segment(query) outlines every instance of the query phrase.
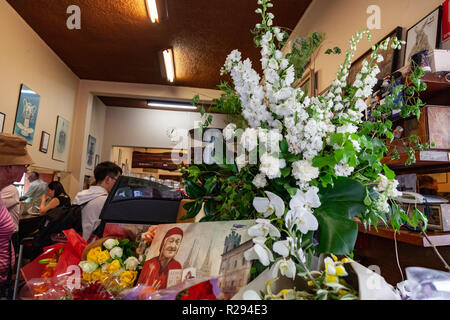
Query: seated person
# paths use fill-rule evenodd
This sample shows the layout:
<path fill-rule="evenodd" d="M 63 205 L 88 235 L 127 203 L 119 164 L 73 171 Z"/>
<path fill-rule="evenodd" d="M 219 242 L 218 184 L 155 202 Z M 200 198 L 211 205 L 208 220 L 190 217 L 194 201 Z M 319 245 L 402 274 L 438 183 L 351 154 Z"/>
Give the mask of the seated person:
<path fill-rule="evenodd" d="M 50 210 L 59 207 L 70 207 L 71 203 L 70 198 L 66 193 L 62 184 L 58 181 L 53 181 L 48 184 L 47 193 L 41 196 L 41 200 L 40 211 L 40 215 L 44 215 L 46 213 Z M 49 198 L 51 200 L 47 203 L 46 203 Z"/>

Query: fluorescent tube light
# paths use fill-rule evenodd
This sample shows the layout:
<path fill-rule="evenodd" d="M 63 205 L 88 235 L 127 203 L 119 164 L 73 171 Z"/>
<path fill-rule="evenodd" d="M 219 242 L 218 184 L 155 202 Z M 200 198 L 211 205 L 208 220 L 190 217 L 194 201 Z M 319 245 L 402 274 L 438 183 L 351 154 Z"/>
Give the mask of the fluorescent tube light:
<path fill-rule="evenodd" d="M 150 17 L 152 23 L 159 23 L 158 9 L 157 8 L 156 4 L 156 0 L 147 0 L 147 7 L 148 13 Z"/>
<path fill-rule="evenodd" d="M 173 56 L 173 50 L 171 49 L 167 49 L 162 51 L 163 56 L 165 71 L 166 77 L 169 82 L 174 82 L 175 76 L 175 72 Z"/>
<path fill-rule="evenodd" d="M 148 106 L 153 107 L 160 108 L 164 108 L 183 109 L 195 110 L 198 108 L 189 103 L 175 102 L 167 101 L 163 101 L 149 100 L 148 102 Z"/>

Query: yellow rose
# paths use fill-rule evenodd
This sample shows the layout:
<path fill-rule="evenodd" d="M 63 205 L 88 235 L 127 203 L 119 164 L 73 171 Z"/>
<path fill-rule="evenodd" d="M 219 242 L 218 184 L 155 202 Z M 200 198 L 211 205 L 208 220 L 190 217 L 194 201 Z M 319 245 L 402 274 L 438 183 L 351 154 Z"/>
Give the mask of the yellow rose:
<path fill-rule="evenodd" d="M 124 271 L 120 273 L 121 284 L 122 286 L 129 287 L 133 286 L 134 282 L 136 279 L 137 275 L 137 271 Z"/>
<path fill-rule="evenodd" d="M 98 281 L 102 283 L 103 283 L 108 276 L 106 273 L 102 272 L 102 270 L 100 269 L 98 269 L 92 273 L 91 276 L 92 281 Z"/>
<path fill-rule="evenodd" d="M 108 274 L 112 274 L 118 271 L 121 267 L 119 260 L 115 259 L 117 260 L 113 260 L 107 267 L 106 270 Z"/>
<path fill-rule="evenodd" d="M 88 252 L 87 257 L 87 261 L 95 262 L 98 263 L 98 255 L 101 251 L 101 247 L 95 247 Z"/>
<path fill-rule="evenodd" d="M 91 274 L 84 272 L 83 271 L 82 276 L 83 280 L 88 282 L 91 281 Z"/>
<path fill-rule="evenodd" d="M 106 250 L 102 250 L 104 251 L 99 252 L 97 256 L 98 264 L 100 264 L 100 265 L 104 263 L 109 259 L 110 259 L 110 255 L 108 251 Z"/>

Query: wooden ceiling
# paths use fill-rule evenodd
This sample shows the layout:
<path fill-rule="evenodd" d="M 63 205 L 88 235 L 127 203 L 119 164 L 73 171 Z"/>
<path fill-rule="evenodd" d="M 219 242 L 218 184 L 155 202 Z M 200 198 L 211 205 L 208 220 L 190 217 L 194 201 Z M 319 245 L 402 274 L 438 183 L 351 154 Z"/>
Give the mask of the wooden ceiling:
<path fill-rule="evenodd" d="M 255 13 L 257 0 L 166 0 L 168 19 L 153 25 L 148 18 L 144 0 L 6 0 L 68 66 L 80 79 L 156 84 L 168 84 L 161 75 L 157 52 L 168 47 L 173 47 L 176 70 L 176 81 L 171 85 L 215 89 L 220 82 L 219 71 L 229 53 L 234 49 L 238 49 L 243 53 L 243 57 L 250 57 L 257 72 L 261 70 L 259 50 L 253 46 L 253 36 L 250 32 L 259 21 L 260 16 Z M 274 6 L 271 11 L 275 14 L 274 24 L 293 30 L 312 0 L 274 0 Z M 69 16 L 66 12 L 69 5 L 78 5 L 81 10 L 81 30 L 69 30 L 65 24 Z"/>

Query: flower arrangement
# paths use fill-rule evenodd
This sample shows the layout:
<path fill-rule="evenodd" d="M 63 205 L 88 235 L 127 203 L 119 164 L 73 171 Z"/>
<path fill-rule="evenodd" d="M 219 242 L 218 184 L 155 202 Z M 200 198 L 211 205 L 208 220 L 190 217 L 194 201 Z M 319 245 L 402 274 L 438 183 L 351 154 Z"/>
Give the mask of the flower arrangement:
<path fill-rule="evenodd" d="M 113 238 L 105 240 L 101 246 L 95 246 L 88 251 L 86 260 L 81 261 L 79 265 L 82 270 L 82 277 L 85 282 L 97 282 L 109 288 L 119 291 L 123 289 L 133 287 L 138 275 L 139 270 L 142 268 L 143 260 L 140 261 L 135 255 L 133 249 L 139 245 L 127 239 L 118 240 Z"/>
<path fill-rule="evenodd" d="M 421 80 L 424 71 L 416 67 L 409 76 L 408 86 L 398 85 L 392 88 L 392 95 L 386 97 L 385 102 L 372 111 L 371 120 L 366 120 L 364 114 L 368 107 L 366 101 L 377 83 L 378 63 L 384 59 L 379 52 L 388 48 L 399 49 L 404 42 L 395 38 L 388 38 L 375 46 L 369 60 L 365 60 L 353 83 L 347 83 L 347 78 L 356 46 L 365 36 L 370 40 L 369 30 L 359 31 L 350 41 L 350 50 L 346 51 L 345 58 L 326 96 L 310 97 L 295 85 L 307 58 L 301 55 L 311 54 L 313 50 L 294 50 L 283 58 L 282 49 L 289 34 L 273 24 L 274 15 L 268 11 L 273 5 L 270 0 L 257 0 L 260 7 L 255 11 L 263 18 L 253 31 L 256 45 L 261 49 L 262 78 L 253 68 L 250 59 L 243 60 L 239 50 L 231 51 L 220 73 L 231 77 L 234 87 L 226 83 L 219 86 L 224 92 L 221 98 L 216 100 L 216 109 L 229 113 L 238 121 L 229 124 L 222 130 L 226 148 L 216 148 L 214 163 L 193 165 L 181 169 L 187 194 L 195 201 L 186 204 L 187 218 L 195 217 L 203 206 L 205 214 L 201 221 L 249 219 L 257 219 L 257 225 L 249 229 L 249 233 L 253 238 L 254 246 L 245 253 L 246 259 L 260 261 L 255 269 L 258 273 L 272 265 L 274 280 L 280 274 L 290 278 L 303 277 L 313 285 L 308 294 L 295 297 L 339 299 L 355 293 L 349 287 L 342 288 L 343 261 L 339 262 L 334 255 L 351 256 L 358 233 L 358 219 L 366 228 L 377 227 L 378 223 L 390 224 L 397 232 L 405 222 L 426 228 L 427 218 L 417 209 L 410 218 L 397 204 L 395 199 L 399 194 L 394 172 L 380 161 L 387 152 L 386 142 L 393 139 L 392 123 L 389 117 L 393 109 L 401 109 L 401 117 L 420 116 L 420 107 L 424 105 L 417 95 L 427 87 Z M 310 270 L 312 257 L 318 254 L 333 254 L 319 277 Z M 428 148 L 412 137 L 408 151 L 412 163 L 415 150 Z M 230 162 L 229 151 L 234 155 L 236 141 L 238 154 Z M 202 128 L 211 123 L 211 116 L 207 116 Z M 403 102 L 395 98 L 404 91 Z M 340 53 L 336 48 L 325 53 Z M 347 291 L 344 295 L 339 294 L 339 290 Z"/>

